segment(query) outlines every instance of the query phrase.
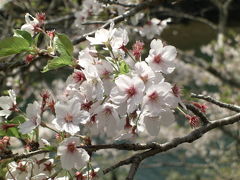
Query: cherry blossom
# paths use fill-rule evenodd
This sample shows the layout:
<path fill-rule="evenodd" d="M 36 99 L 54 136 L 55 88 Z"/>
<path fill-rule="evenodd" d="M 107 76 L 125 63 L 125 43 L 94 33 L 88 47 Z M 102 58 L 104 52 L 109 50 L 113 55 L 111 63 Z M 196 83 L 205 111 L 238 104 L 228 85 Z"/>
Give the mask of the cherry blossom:
<path fill-rule="evenodd" d="M 67 85 L 71 84 L 72 87 L 78 88 L 81 84 L 82 82 L 86 80 L 86 78 L 83 72 L 80 70 L 75 69 L 73 73 L 69 76 L 66 82 Z"/>
<path fill-rule="evenodd" d="M 103 61 L 99 61 L 96 65 L 96 68 L 98 72 L 99 76 L 101 79 L 103 83 L 104 90 L 104 94 L 107 95 L 109 95 L 112 88 L 114 84 L 113 81 L 113 67 L 108 61 L 102 60 Z"/>
<path fill-rule="evenodd" d="M 9 168 L 9 171 L 12 173 L 7 172 L 6 177 L 7 180 L 26 180 L 30 179 L 31 173 L 31 171 L 32 165 L 30 161 L 22 160 L 23 161 L 16 162 L 14 161 L 8 164 Z"/>
<path fill-rule="evenodd" d="M 116 110 L 117 106 L 109 103 L 106 103 L 101 106 L 98 107 L 95 112 L 96 112 L 97 115 L 96 118 L 98 121 L 98 127 L 100 129 L 104 129 L 105 127 L 105 131 L 107 135 L 107 136 L 112 137 L 116 135 L 118 131 L 119 127 L 120 119 Z"/>
<path fill-rule="evenodd" d="M 54 164 L 54 159 L 48 159 L 46 158 L 43 162 L 42 159 L 38 157 L 39 158 L 34 158 L 33 161 L 33 166 L 32 173 L 37 176 L 34 178 L 36 178 L 44 177 L 40 175 L 50 176 L 55 173 Z"/>
<path fill-rule="evenodd" d="M 160 110 L 163 109 L 170 108 L 169 106 L 173 104 L 174 103 L 169 103 L 167 98 L 169 93 L 171 93 L 172 89 L 170 84 L 166 82 L 160 82 L 162 83 L 152 85 L 146 90 L 146 94 L 143 99 L 143 110 L 148 113 L 150 114 L 148 115 L 155 116 L 153 117 L 160 115 Z"/>
<path fill-rule="evenodd" d="M 175 64 L 174 61 L 176 57 L 177 53 L 176 49 L 174 46 L 166 45 L 168 46 L 163 46 L 162 41 L 158 39 L 153 39 L 150 45 L 151 49 L 150 50 L 149 55 L 146 59 L 146 61 L 153 70 L 155 72 L 161 72 L 167 74 L 169 74 L 173 72 L 175 68 Z"/>
<path fill-rule="evenodd" d="M 60 177 L 54 178 L 57 180 L 69 180 L 69 177 L 67 176 L 63 176 L 65 177 Z"/>
<path fill-rule="evenodd" d="M 36 175 L 30 178 L 33 180 L 44 180 L 49 179 L 49 176 L 45 175 L 47 174 L 41 173 L 37 175 Z"/>
<path fill-rule="evenodd" d="M 84 75 L 85 73 L 86 81 L 82 83 L 85 84 L 87 84 L 91 87 L 92 91 L 94 97 L 92 98 L 96 98 L 98 100 L 102 100 L 103 98 L 104 90 L 103 83 L 100 77 L 99 76 L 99 75 L 95 66 L 91 65 L 87 66 L 83 71 Z"/>
<path fill-rule="evenodd" d="M 145 89 L 144 83 L 143 82 L 140 78 L 135 76 L 131 78 L 129 76 L 125 75 L 120 75 L 115 81 L 116 87 L 113 88 L 110 95 L 111 99 L 114 103 L 119 104 L 126 102 L 127 102 L 127 113 L 132 113 L 142 101 L 143 97 L 143 93 Z"/>
<path fill-rule="evenodd" d="M 181 102 L 179 93 L 179 89 L 164 80 L 163 74 L 167 74 L 172 73 L 175 67 L 176 48 L 172 46 L 164 46 L 161 40 L 157 39 L 152 40 L 148 57 L 144 60 L 142 54 L 145 49 L 144 43 L 140 41 L 136 41 L 131 50 L 127 49 L 129 39 L 127 30 L 122 28 L 114 28 L 114 23 L 111 23 L 109 29 L 105 29 L 101 28 L 96 31 L 94 37 L 86 37 L 90 44 L 90 46 L 79 52 L 78 60 L 73 59 L 75 63 L 73 67 L 72 72 L 62 87 L 63 91 L 55 100 L 51 99 L 48 93 L 41 93 L 42 103 L 40 106 L 37 101 L 27 106 L 26 113 L 26 121 L 19 126 L 19 132 L 30 135 L 26 141 L 31 150 L 36 150 L 31 147 L 31 143 L 36 144 L 40 142 L 41 136 L 36 135 L 33 139 L 30 133 L 39 126 L 57 133 L 56 139 L 49 141 L 45 140 L 39 145 L 45 149 L 57 148 L 58 158 L 51 159 L 45 155 L 44 159 L 38 158 L 29 158 L 28 161 L 22 160 L 17 163 L 9 165 L 11 174 L 14 174 L 16 180 L 26 179 L 43 180 L 51 178 L 55 175 L 60 177 L 53 177 L 57 180 L 69 179 L 68 175 L 57 174 L 57 169 L 66 169 L 73 176 L 77 179 L 96 179 L 99 168 L 94 170 L 89 161 L 92 152 L 78 147 L 85 145 L 90 145 L 95 144 L 94 136 L 104 135 L 113 140 L 136 140 L 139 135 L 145 131 L 152 136 L 157 136 L 162 126 L 168 126 L 175 121 L 174 110 Z M 15 92 L 10 89 L 9 96 L 0 97 L 0 116 L 4 116 L 8 118 L 12 111 L 18 112 Z M 45 14 L 39 14 L 36 18 L 27 13 L 25 17 L 26 22 L 21 29 L 29 32 L 33 36 L 36 30 L 46 31 L 38 28 L 45 22 Z M 160 34 L 162 30 L 166 25 L 168 21 L 161 21 L 157 19 L 152 19 L 141 31 L 142 36 L 152 37 L 156 34 Z M 78 18 L 86 19 L 98 5 L 95 5 L 95 0 L 84 1 L 84 6 Z M 49 126 L 42 121 L 42 116 L 50 112 L 49 107 L 54 117 Z M 187 117 L 190 124 L 194 127 L 198 126 L 196 117 Z M 58 33 L 50 33 L 48 39 L 52 45 L 53 37 L 57 38 Z M 31 62 L 35 56 L 27 55 L 27 62 Z M 35 49 L 40 51 L 37 56 L 46 51 L 40 49 Z M 56 163 L 60 157 L 61 167 Z M 6 177 L 12 179 L 9 172 Z M 15 123 L 8 126 L 14 127 Z M 59 54 L 51 54 L 55 57 Z M 52 128 L 53 124 L 56 129 Z"/>
<path fill-rule="evenodd" d="M 8 117 L 11 113 L 13 111 L 17 111 L 16 102 L 16 95 L 14 91 L 15 90 L 8 90 L 8 92 L 9 96 L 1 96 L 0 99 L 0 108 L 2 108 L 2 110 L 0 110 L 0 116 L 5 116 L 5 118 L 9 118 Z"/>
<path fill-rule="evenodd" d="M 20 132 L 23 134 L 27 134 L 31 132 L 34 129 L 39 126 L 41 122 L 41 118 L 40 115 L 41 109 L 39 104 L 36 100 L 34 103 L 30 104 L 28 104 L 26 111 L 26 115 L 28 120 L 22 124 L 18 127 Z"/>
<path fill-rule="evenodd" d="M 138 62 L 135 64 L 134 71 L 135 69 L 134 74 L 136 74 L 141 78 L 144 83 L 146 87 L 146 88 L 150 86 L 152 84 L 158 83 L 164 80 L 164 78 L 161 73 L 154 73 L 153 71 L 147 63 L 143 61 L 139 62 Z"/>
<path fill-rule="evenodd" d="M 21 30 L 22 30 L 29 32 L 33 37 L 34 33 L 34 29 L 39 25 L 39 21 L 34 17 L 28 13 L 25 15 L 25 18 L 26 24 L 22 25 Z"/>
<path fill-rule="evenodd" d="M 98 173 L 98 172 L 100 169 L 101 168 L 97 168 L 93 169 L 89 171 L 89 170 L 83 174 L 82 172 L 77 171 L 75 174 L 75 176 L 76 180 L 94 180 L 99 178 Z"/>
<path fill-rule="evenodd" d="M 145 128 L 144 127 L 144 123 L 143 125 L 142 121 L 139 121 L 137 125 L 132 124 L 132 123 L 127 125 L 129 126 L 128 128 L 125 124 L 125 129 L 121 132 L 120 136 L 115 139 L 116 140 L 128 140 L 135 141 L 139 134 L 143 132 Z"/>
<path fill-rule="evenodd" d="M 89 36 L 85 38 L 90 42 L 91 45 L 105 45 L 109 44 L 116 30 L 117 29 L 112 27 L 114 27 L 114 23 L 111 23 L 110 28 L 109 30 L 105 29 L 102 28 L 96 31 L 95 33 L 95 37 L 93 38 L 94 37 L 89 37 Z"/>
<path fill-rule="evenodd" d="M 88 154 L 85 150 L 81 148 L 77 148 L 77 147 L 79 144 L 80 143 L 79 138 L 75 137 L 69 137 L 71 138 L 66 138 L 59 146 L 57 151 L 57 155 L 61 156 L 60 157 L 62 168 L 65 169 L 69 170 L 73 168 L 80 169 L 84 167 L 86 165 L 90 158 Z"/>
<path fill-rule="evenodd" d="M 162 21 L 156 18 L 153 18 L 149 21 L 141 28 L 139 30 L 140 35 L 144 37 L 147 37 L 147 39 L 151 39 L 154 38 L 155 35 L 160 35 L 162 31 L 166 28 L 167 24 L 167 23 L 171 22 L 171 19 L 170 18 L 163 20 Z"/>
<path fill-rule="evenodd" d="M 78 64 L 82 67 L 85 68 L 90 65 L 95 65 L 98 61 L 99 60 L 95 57 L 97 53 L 97 51 L 93 48 L 90 49 L 88 48 L 85 49 L 79 52 L 78 60 Z"/>
<path fill-rule="evenodd" d="M 101 10 L 101 4 L 96 0 L 86 0 L 82 1 L 82 8 L 81 10 L 74 13 L 75 18 L 76 18 L 74 23 L 75 25 L 75 26 L 83 28 L 82 27 L 82 22 L 86 21 L 89 16 L 91 17 L 92 16 L 95 14 L 98 14 Z"/>
<path fill-rule="evenodd" d="M 161 125 L 164 126 L 168 126 L 174 122 L 175 118 L 172 111 L 169 109 L 161 109 L 163 110 L 159 110 L 159 116 L 152 116 L 144 115 L 141 117 L 147 131 L 151 136 L 157 136 L 159 133 Z"/>
<path fill-rule="evenodd" d="M 56 127 L 57 129 L 61 131 L 65 131 L 73 135 L 79 131 L 80 131 L 80 126 L 79 128 L 80 123 L 83 124 L 85 124 L 89 119 L 89 114 L 87 111 L 81 110 L 80 111 L 81 105 L 81 104 L 77 98 L 74 98 L 65 103 L 59 102 L 56 103 L 55 108 L 56 113 L 56 117 L 52 122 Z"/>
<path fill-rule="evenodd" d="M 119 47 L 123 46 L 126 46 L 129 41 L 128 34 L 126 30 L 127 29 L 117 28 L 110 42 L 110 44 L 114 52 L 119 52 L 121 48 Z"/>

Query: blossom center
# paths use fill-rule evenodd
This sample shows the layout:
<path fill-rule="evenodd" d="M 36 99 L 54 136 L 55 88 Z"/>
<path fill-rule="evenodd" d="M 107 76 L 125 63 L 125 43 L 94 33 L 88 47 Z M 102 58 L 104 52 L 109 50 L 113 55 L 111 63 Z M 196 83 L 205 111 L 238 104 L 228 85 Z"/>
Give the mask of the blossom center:
<path fill-rule="evenodd" d="M 83 72 L 75 72 L 73 75 L 73 79 L 74 79 L 76 83 L 81 82 L 85 80 L 86 80 L 86 78 Z"/>
<path fill-rule="evenodd" d="M 44 167 L 45 166 L 43 170 L 45 171 L 49 171 L 51 174 L 51 172 L 53 168 L 53 164 L 50 162 L 48 163 L 44 163 Z"/>
<path fill-rule="evenodd" d="M 92 117 L 91 115 L 90 122 L 92 123 L 96 123 L 96 115 L 95 113 Z"/>
<path fill-rule="evenodd" d="M 172 87 L 172 91 L 174 95 L 174 96 L 179 97 L 180 95 L 180 89 L 176 84 Z"/>
<path fill-rule="evenodd" d="M 156 91 L 155 91 L 149 95 L 148 96 L 150 101 L 156 101 L 158 97 L 158 95 Z"/>
<path fill-rule="evenodd" d="M 105 114 L 109 115 L 113 113 L 112 112 L 111 108 L 107 107 L 108 108 L 105 108 L 104 112 L 105 110 Z"/>
<path fill-rule="evenodd" d="M 152 22 L 151 21 L 147 21 L 147 23 L 146 24 L 150 26 L 152 25 Z"/>
<path fill-rule="evenodd" d="M 35 126 L 36 125 L 37 126 L 38 125 L 37 118 L 38 120 L 37 116 L 32 116 L 31 119 Z"/>
<path fill-rule="evenodd" d="M 128 95 L 128 97 L 131 97 L 137 94 L 137 91 L 135 87 L 133 86 L 129 88 L 126 90 L 126 91 Z"/>
<path fill-rule="evenodd" d="M 67 114 L 64 118 L 65 122 L 68 123 L 72 122 L 73 120 L 73 116 L 71 114 Z"/>
<path fill-rule="evenodd" d="M 76 146 L 75 142 L 72 142 L 67 145 L 67 150 L 72 153 L 76 151 Z"/>
<path fill-rule="evenodd" d="M 160 54 L 155 56 L 154 57 L 153 61 L 158 64 L 160 64 L 162 62 L 162 58 L 161 58 Z"/>
<path fill-rule="evenodd" d="M 145 76 L 140 76 L 140 77 L 145 84 L 148 80 L 148 75 L 143 75 Z"/>
<path fill-rule="evenodd" d="M 189 121 L 189 123 L 191 126 L 191 127 L 195 128 L 200 126 L 200 122 L 201 123 L 199 118 L 198 117 L 194 115 L 195 116 L 186 115 L 186 117 Z"/>
<path fill-rule="evenodd" d="M 8 109 L 13 112 L 18 112 L 19 110 L 16 104 L 12 104 L 12 106 Z"/>
<path fill-rule="evenodd" d="M 81 109 L 88 111 L 90 110 L 93 103 L 94 102 L 91 101 L 84 103 L 81 105 Z"/>
<path fill-rule="evenodd" d="M 20 162 L 18 165 L 17 169 L 21 171 L 22 172 L 26 171 L 26 165 L 24 165 Z"/>
<path fill-rule="evenodd" d="M 102 75 L 104 77 L 102 78 L 108 79 L 110 75 L 110 72 L 106 70 L 105 70 Z"/>

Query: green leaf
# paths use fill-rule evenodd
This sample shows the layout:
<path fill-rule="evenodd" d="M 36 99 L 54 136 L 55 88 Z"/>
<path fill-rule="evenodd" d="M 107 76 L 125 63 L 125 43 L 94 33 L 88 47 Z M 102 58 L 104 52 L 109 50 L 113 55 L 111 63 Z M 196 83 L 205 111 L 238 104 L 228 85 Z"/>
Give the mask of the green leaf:
<path fill-rule="evenodd" d="M 0 137 L 6 136 L 6 131 L 0 129 Z"/>
<path fill-rule="evenodd" d="M 38 33 L 38 35 L 37 33 L 33 40 L 33 43 L 36 47 L 38 44 L 39 36 L 42 34 Z"/>
<path fill-rule="evenodd" d="M 9 37 L 11 38 L 7 38 L 0 41 L 0 57 L 8 56 L 11 55 L 23 52 L 23 51 L 27 51 L 31 48 L 29 48 L 29 44 L 28 41 L 23 38 L 19 37 Z"/>
<path fill-rule="evenodd" d="M 53 146 L 44 146 L 44 147 L 40 149 L 50 151 L 52 152 L 57 151 L 57 148 Z"/>
<path fill-rule="evenodd" d="M 50 70 L 57 69 L 61 67 L 69 65 L 69 66 L 73 65 L 72 57 L 66 55 L 62 55 L 62 56 L 54 58 L 54 59 L 48 61 L 48 63 L 44 68 L 42 72 L 46 72 Z"/>
<path fill-rule="evenodd" d="M 129 72 L 129 68 L 128 64 L 124 61 L 122 60 L 120 63 L 120 74 L 127 74 Z"/>
<path fill-rule="evenodd" d="M 24 116 L 20 115 L 13 118 L 13 119 L 9 121 L 9 124 L 21 124 L 25 122 L 26 121 Z"/>
<path fill-rule="evenodd" d="M 62 34 L 57 34 L 54 39 L 54 49 L 55 47 L 57 51 L 62 55 L 66 55 L 71 56 L 73 52 L 73 47 L 72 43 L 68 37 L 66 35 Z"/>
<path fill-rule="evenodd" d="M 12 136 L 18 138 L 20 138 L 20 133 L 18 131 L 17 127 L 12 127 L 14 128 L 9 128 L 7 131 L 7 136 Z"/>
<path fill-rule="evenodd" d="M 29 44 L 31 45 L 33 41 L 33 39 L 31 35 L 31 34 L 26 31 L 19 30 L 15 30 L 14 32 L 14 36 L 16 37 L 20 37 L 23 38 L 28 41 Z"/>

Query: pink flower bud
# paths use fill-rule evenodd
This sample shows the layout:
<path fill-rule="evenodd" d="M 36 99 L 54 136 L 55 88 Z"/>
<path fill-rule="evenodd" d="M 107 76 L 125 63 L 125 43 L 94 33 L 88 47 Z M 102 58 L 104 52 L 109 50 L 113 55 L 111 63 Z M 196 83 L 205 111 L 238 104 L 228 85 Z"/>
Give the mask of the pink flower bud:
<path fill-rule="evenodd" d="M 133 51 L 132 49 L 133 54 L 137 60 L 140 59 L 142 51 L 144 48 L 144 43 L 140 41 L 136 41 L 136 42 L 133 46 Z"/>
<path fill-rule="evenodd" d="M 76 180 L 85 180 L 86 179 L 85 176 L 80 172 L 78 170 L 75 174 Z"/>
<path fill-rule="evenodd" d="M 128 52 L 128 50 L 124 44 L 123 44 L 118 48 L 121 49 L 125 52 Z"/>
<path fill-rule="evenodd" d="M 196 128 L 200 126 L 200 121 L 199 117 L 198 117 L 194 115 L 195 116 L 186 115 L 186 117 L 189 121 L 189 123 L 192 128 Z"/>
<path fill-rule="evenodd" d="M 206 113 L 206 109 L 208 108 L 206 105 L 194 102 L 192 104 L 201 111 L 201 112 Z"/>
<path fill-rule="evenodd" d="M 36 18 L 42 25 L 46 19 L 46 14 L 44 13 L 37 13 L 36 16 Z"/>
<path fill-rule="evenodd" d="M 181 91 L 181 90 L 176 84 L 172 87 L 172 91 L 174 95 L 174 96 L 179 97 L 180 97 Z"/>
<path fill-rule="evenodd" d="M 36 56 L 32 54 L 28 54 L 25 58 L 25 63 L 29 64 L 29 63 L 33 61 L 33 60 Z"/>
<path fill-rule="evenodd" d="M 48 100 L 47 103 L 48 109 L 49 107 L 52 112 L 53 113 L 55 114 L 55 104 L 56 102 L 52 99 L 50 100 Z"/>
<path fill-rule="evenodd" d="M 53 31 L 47 31 L 47 35 L 51 38 L 49 39 L 53 39 L 55 36 L 55 30 L 51 30 Z"/>

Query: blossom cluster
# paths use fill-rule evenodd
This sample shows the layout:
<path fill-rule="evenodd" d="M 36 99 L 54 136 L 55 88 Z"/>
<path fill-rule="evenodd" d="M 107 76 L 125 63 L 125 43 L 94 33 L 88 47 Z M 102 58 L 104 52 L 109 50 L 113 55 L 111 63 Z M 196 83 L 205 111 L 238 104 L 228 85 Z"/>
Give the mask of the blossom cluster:
<path fill-rule="evenodd" d="M 91 47 L 84 50 L 79 53 L 78 64 L 80 68 L 74 70 L 73 74 L 67 79 L 67 84 L 62 102 L 56 103 L 56 118 L 54 122 L 59 130 L 73 134 L 79 131 L 79 126 L 76 122 L 86 126 L 93 135 L 105 132 L 107 136 L 116 138 L 125 135 L 132 137 L 141 129 L 145 127 L 149 134 L 154 136 L 158 135 L 160 123 L 169 124 L 174 121 L 173 109 L 177 107 L 180 101 L 179 94 L 174 93 L 172 85 L 164 80 L 163 74 L 168 74 L 172 73 L 175 67 L 175 63 L 176 51 L 175 47 L 168 45 L 164 46 L 161 40 L 157 39 L 152 40 L 148 57 L 145 59 L 141 59 L 142 43 L 136 42 L 132 51 L 127 49 L 128 37 L 127 33 L 124 29 L 118 28 L 114 28 L 112 23 L 111 29 L 101 29 L 96 32 L 94 37 L 86 37 L 90 43 Z M 95 49 L 96 45 L 102 47 L 102 51 L 109 51 L 109 56 L 101 56 L 101 52 Z"/>
<path fill-rule="evenodd" d="M 32 136 L 36 137 L 36 141 L 38 141 L 38 130 L 39 126 L 45 127 L 50 129 L 57 133 L 57 138 L 59 145 L 56 146 L 57 151 L 57 155 L 60 159 L 62 168 L 68 171 L 73 169 L 77 170 L 75 175 L 81 179 L 85 179 L 90 173 L 93 180 L 96 176 L 95 170 L 91 168 L 86 171 L 82 171 L 89 163 L 91 156 L 81 145 L 91 144 L 91 139 L 97 136 L 102 135 L 115 140 L 127 139 L 132 140 L 146 130 L 147 133 L 152 136 L 158 136 L 161 126 L 167 126 L 174 122 L 174 109 L 181 103 L 179 90 L 176 85 L 172 85 L 165 80 L 165 76 L 172 73 L 175 68 L 175 59 L 177 54 L 176 47 L 169 45 L 164 45 L 160 39 L 153 39 L 150 44 L 150 49 L 145 59 L 142 54 L 145 49 L 143 41 L 136 41 L 130 49 L 127 30 L 114 27 L 114 23 L 111 23 L 110 28 L 97 30 L 94 37 L 86 37 L 90 45 L 80 52 L 72 73 L 67 79 L 64 91 L 60 97 L 54 98 L 46 91 L 41 94 L 41 102 L 35 101 L 27 105 L 26 114 L 22 112 L 17 105 L 15 92 L 12 90 L 8 90 L 9 96 L 0 96 L 0 116 L 7 118 L 14 112 L 24 114 L 25 122 L 21 122 L 18 126 L 18 130 L 22 135 L 27 135 L 31 134 L 31 141 L 28 142 L 28 150 L 32 151 L 38 148 L 39 144 L 33 140 Z M 49 157 L 45 161 L 30 159 L 23 160 L 9 164 L 9 173 L 7 173 L 7 179 L 21 179 L 25 177 L 33 179 L 46 179 L 54 176 L 55 169 L 52 165 L 54 160 Z M 41 25 L 46 17 L 40 14 L 35 18 L 28 14 L 26 16 L 26 23 L 21 27 L 33 36 L 36 30 L 41 30 Z M 46 110 L 50 110 L 55 117 L 50 123 L 43 120 L 43 114 Z M 45 141 L 45 148 L 52 145 Z"/>
<path fill-rule="evenodd" d="M 88 29 L 86 30 L 91 30 L 95 29 L 98 25 L 97 21 L 101 21 L 101 15 L 107 9 L 110 14 L 113 14 L 122 15 L 128 10 L 127 8 L 120 5 L 112 5 L 104 4 L 96 0 L 86 0 L 82 1 L 82 8 L 74 13 L 75 19 L 74 26 L 82 29 L 83 30 Z M 167 24 L 171 22 L 171 18 L 169 18 L 162 20 L 155 18 L 150 18 L 143 21 L 145 22 L 142 21 L 144 17 L 146 14 L 139 12 L 130 17 L 128 22 L 129 22 L 128 26 L 124 26 L 127 30 L 133 32 L 131 33 L 138 32 L 142 37 L 146 37 L 148 39 L 153 39 L 156 35 L 160 35 L 165 28 L 166 28 Z M 118 0 L 117 3 L 128 5 L 132 5 L 139 1 L 132 1 Z M 96 24 L 92 23 L 88 24 L 88 22 L 92 22 L 96 21 Z M 132 29 L 132 25 L 136 27 Z M 134 29 L 134 31 L 131 30 Z"/>

